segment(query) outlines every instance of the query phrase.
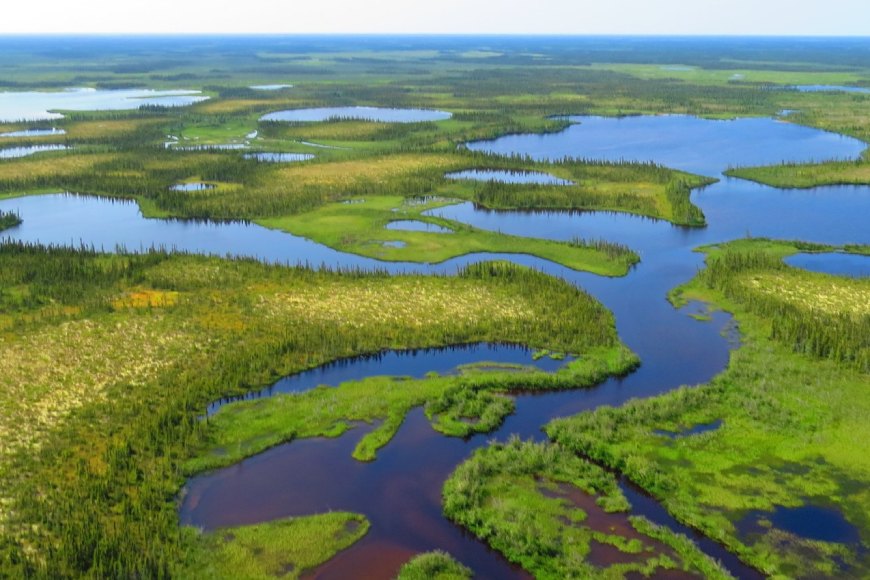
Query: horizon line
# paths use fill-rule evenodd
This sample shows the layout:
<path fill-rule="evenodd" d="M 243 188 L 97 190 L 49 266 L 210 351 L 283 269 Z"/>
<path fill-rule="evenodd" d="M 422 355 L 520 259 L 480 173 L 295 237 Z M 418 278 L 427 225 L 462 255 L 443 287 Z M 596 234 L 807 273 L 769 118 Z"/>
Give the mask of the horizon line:
<path fill-rule="evenodd" d="M 589 33 L 533 32 L 365 32 L 234 32 L 220 31 L 136 32 L 84 32 L 62 31 L 38 32 L 0 32 L 0 38 L 53 37 L 178 37 L 215 37 L 334 37 L 338 36 L 362 38 L 392 37 L 423 38 L 453 37 L 458 38 L 514 38 L 518 37 L 539 38 L 687 38 L 702 38 L 812 39 L 870 39 L 870 34 L 862 35 L 858 34 L 796 33 L 747 34 L 741 33 L 654 33 L 603 32 Z"/>

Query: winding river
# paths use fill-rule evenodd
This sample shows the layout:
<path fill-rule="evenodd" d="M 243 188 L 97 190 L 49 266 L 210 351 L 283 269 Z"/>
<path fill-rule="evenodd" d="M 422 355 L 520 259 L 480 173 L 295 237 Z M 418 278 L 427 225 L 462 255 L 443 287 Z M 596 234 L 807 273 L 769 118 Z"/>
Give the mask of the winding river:
<path fill-rule="evenodd" d="M 135 250 L 157 245 L 208 254 L 252 256 L 270 262 L 387 269 L 392 272 L 452 273 L 462 265 L 486 259 L 505 259 L 535 267 L 584 288 L 615 313 L 620 338 L 642 358 L 643 366 L 627 377 L 610 379 L 592 389 L 517 396 L 517 410 L 495 433 L 465 439 L 445 438 L 432 430 L 420 409 L 411 412 L 395 438 L 368 464 L 353 461 L 350 453 L 367 428 L 359 427 L 334 440 L 301 440 L 277 447 L 225 469 L 195 477 L 187 484 L 180 512 L 181 523 L 211 529 L 333 510 L 348 510 L 365 514 L 373 524 L 368 535 L 314 573 L 318 578 L 391 577 L 413 554 L 433 549 L 447 550 L 483 578 L 524 577 L 525 573 L 442 517 L 440 492 L 446 477 L 476 448 L 516 433 L 524 438 L 544 439 L 540 428 L 553 418 L 666 392 L 682 385 L 704 383 L 725 368 L 735 336 L 728 314 L 714 313 L 711 321 L 701 322 L 689 316 L 699 305 L 676 311 L 666 300 L 667 291 L 691 278 L 704 262 L 694 247 L 752 235 L 833 243 L 870 243 L 866 220 L 870 212 L 870 187 L 823 187 L 810 190 L 780 190 L 720 175 L 732 165 L 856 158 L 866 146 L 857 140 L 769 119 L 713 121 L 677 116 L 613 118 L 573 118 L 577 123 L 561 133 L 549 135 L 519 135 L 468 145 L 473 149 L 553 159 L 568 155 L 592 159 L 632 159 L 648 161 L 720 178 L 720 182 L 692 193 L 693 201 L 702 208 L 710 225 L 705 228 L 683 228 L 661 221 L 623 214 L 598 212 L 492 212 L 465 202 L 432 212 L 482 228 L 523 235 L 566 240 L 578 236 L 618 241 L 638 251 L 643 260 L 627 277 L 611 279 L 574 271 L 527 255 L 475 254 L 437 264 L 386 263 L 334 251 L 305 239 L 243 223 L 216 223 L 142 219 L 134 203 L 58 194 L 1 201 L 0 210 L 18 211 L 25 223 L 3 234 L 15 239 L 113 249 L 119 245 Z M 624 481 L 622 485 L 636 512 L 694 537 L 705 552 L 721 560 L 739 578 L 759 576 L 716 544 L 675 523 L 660 505 Z M 391 368 L 364 359 L 344 363 L 342 380 L 387 372 Z M 452 367 L 436 356 L 429 364 L 439 372 Z M 806 267 L 825 269 L 825 258 L 811 259 Z M 528 355 L 518 348 L 505 355 L 511 360 Z"/>

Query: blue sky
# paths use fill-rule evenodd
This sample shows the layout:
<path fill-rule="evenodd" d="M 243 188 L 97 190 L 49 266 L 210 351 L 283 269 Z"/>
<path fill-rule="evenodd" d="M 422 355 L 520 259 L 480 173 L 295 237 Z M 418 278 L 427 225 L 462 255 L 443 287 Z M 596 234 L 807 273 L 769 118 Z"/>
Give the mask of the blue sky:
<path fill-rule="evenodd" d="M 640 34 L 804 35 L 870 35 L 870 0 L 431 0 L 5 0 L 0 21 L 0 33 L 145 33 L 149 32 L 248 33 L 409 33 Z"/>

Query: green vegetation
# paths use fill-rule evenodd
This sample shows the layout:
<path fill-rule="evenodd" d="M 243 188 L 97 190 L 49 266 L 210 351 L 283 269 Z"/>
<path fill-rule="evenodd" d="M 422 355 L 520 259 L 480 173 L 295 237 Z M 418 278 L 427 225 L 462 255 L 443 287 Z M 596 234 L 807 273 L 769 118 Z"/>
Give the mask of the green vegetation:
<path fill-rule="evenodd" d="M 513 408 L 513 402 L 503 395 L 513 390 L 575 388 L 593 385 L 610 375 L 625 373 L 637 364 L 637 358 L 617 340 L 612 316 L 592 298 L 566 284 L 530 270 L 502 262 L 470 266 L 459 274 L 459 280 L 470 282 L 485 280 L 490 302 L 502 296 L 497 308 L 487 308 L 486 301 L 463 301 L 460 284 L 452 283 L 454 295 L 428 297 L 419 291 L 407 298 L 406 315 L 417 319 L 426 310 L 443 319 L 442 325 L 452 318 L 501 328 L 498 334 L 485 331 L 477 336 L 483 340 L 508 340 L 583 355 L 553 375 L 520 366 L 482 373 L 477 367 L 465 368 L 461 374 L 415 380 L 381 376 L 345 383 L 337 388 L 321 387 L 305 393 L 284 395 L 226 405 L 209 420 L 210 427 L 186 469 L 191 473 L 236 462 L 279 443 L 298 438 L 337 437 L 350 428 L 350 422 L 380 423 L 362 439 L 353 454 L 362 461 L 374 460 L 377 449 L 389 442 L 412 407 L 424 406 L 436 429 L 452 437 L 493 430 Z M 354 315 L 336 304 L 329 307 L 331 317 L 353 325 Z M 389 302 L 406 303 L 399 289 L 394 287 Z M 443 312 L 442 299 L 456 305 Z M 340 299 L 355 301 L 346 289 Z M 376 303 L 370 305 L 375 316 L 381 305 Z"/>
<path fill-rule="evenodd" d="M 266 579 L 278 577 L 295 579 L 303 576 L 305 572 L 323 563 L 364 536 L 369 528 L 369 522 L 362 516 L 354 514 L 333 512 L 328 514 L 283 520 L 250 526 L 222 529 L 202 536 L 203 551 L 197 553 L 198 559 L 192 559 L 173 572 L 174 578 L 244 580 Z"/>
<path fill-rule="evenodd" d="M 21 224 L 22 220 L 18 214 L 10 212 L 0 211 L 0 231 L 14 227 Z"/>
<path fill-rule="evenodd" d="M 269 266 L 246 260 L 226 260 L 154 252 L 141 255 L 107 255 L 85 250 L 51 249 L 6 242 L 0 246 L 0 380 L 2 399 L 0 466 L 4 573 L 14 576 L 160 576 L 206 548 L 177 526 L 176 495 L 184 479 L 183 464 L 219 434 L 222 416 L 232 416 L 233 404 L 207 423 L 198 420 L 208 402 L 261 387 L 282 376 L 341 358 L 395 348 L 417 348 L 482 341 L 525 343 L 540 349 L 589 355 L 563 374 L 469 371 L 460 379 L 434 378 L 416 385 L 428 395 L 433 419 L 447 434 L 479 428 L 461 418 L 480 409 L 490 426 L 507 412 L 496 393 L 499 383 L 550 386 L 579 386 L 608 373 L 628 370 L 637 360 L 618 342 L 611 314 L 585 293 L 541 273 L 508 264 L 492 263 L 469 267 L 455 277 L 389 276 L 383 273 L 333 272 Z M 347 397 L 374 384 L 312 392 L 298 400 L 329 396 Z M 408 401 L 392 399 L 380 437 L 389 438 L 389 420 L 402 420 L 394 410 Z M 379 392 L 363 399 L 373 417 L 383 417 Z M 372 436 L 368 454 L 385 441 Z M 337 416 L 332 427 L 340 430 L 345 422 Z M 283 422 L 287 432 L 304 427 Z"/>
<path fill-rule="evenodd" d="M 444 487 L 444 503 L 446 516 L 462 525 L 538 578 L 621 577 L 634 573 L 650 576 L 663 570 L 677 569 L 700 574 L 708 578 L 730 578 L 728 574 L 699 551 L 692 542 L 642 518 L 626 516 L 630 506 L 617 484 L 615 476 L 557 445 L 525 443 L 515 439 L 505 444 L 496 443 L 478 451 L 455 471 Z"/>
<path fill-rule="evenodd" d="M 657 497 L 681 521 L 728 545 L 740 557 L 769 574 L 800 577 L 837 576 L 848 566 L 849 575 L 862 576 L 870 570 L 867 553 L 854 545 L 808 539 L 771 524 L 760 531 L 744 532 L 741 526 L 752 510 L 771 512 L 778 506 L 818 505 L 837 509 L 857 531 L 865 544 L 870 536 L 870 521 L 865 507 L 870 503 L 870 467 L 863 443 L 870 435 L 865 417 L 870 410 L 867 370 L 870 282 L 802 271 L 784 266 L 781 256 L 800 251 L 823 251 L 835 248 L 800 243 L 746 240 L 708 249 L 707 269 L 675 293 L 675 300 L 701 299 L 735 314 L 744 339 L 725 372 L 703 387 L 679 390 L 651 400 L 635 401 L 619 409 L 607 408 L 552 422 L 546 430 L 557 443 L 620 471 Z M 670 438 L 661 432 L 681 433 L 690 427 L 723 421 L 716 430 Z"/>
<path fill-rule="evenodd" d="M 134 256 L 1 244 L 0 249 L 0 577 L 74 577 L 265 576 L 302 574 L 364 533 L 367 524 L 352 514 L 326 514 L 205 535 L 178 526 L 177 493 L 189 471 L 221 465 L 292 438 L 339 434 L 357 420 L 372 424 L 355 456 L 371 460 L 413 407 L 422 406 L 437 430 L 454 437 L 492 430 L 513 408 L 513 390 L 580 387 L 638 364 L 616 336 L 611 315 L 583 293 L 526 269 L 490 264 L 467 269 L 455 277 L 388 276 L 384 273 L 318 272 L 155 252 Z M 567 159 L 546 163 L 470 152 L 461 144 L 516 133 L 558 132 L 569 126 L 563 115 L 689 114 L 718 119 L 796 111 L 781 120 L 870 140 L 869 95 L 783 91 L 790 84 L 870 85 L 867 43 L 849 39 L 807 43 L 764 40 L 622 39 L 619 49 L 599 39 L 555 39 L 543 47 L 508 38 L 416 40 L 404 47 L 383 39 L 78 39 L 0 39 L 0 90 L 57 90 L 68 86 L 202 88 L 211 100 L 187 108 L 69 113 L 53 122 L 0 123 L 1 132 L 58 127 L 66 134 L 2 139 L 3 147 L 63 143 L 69 150 L 0 161 L 0 199 L 59 191 L 136 200 L 147 217 L 248 220 L 297 233 L 342 250 L 386 260 L 439 261 L 470 252 L 523 252 L 610 277 L 625 274 L 638 255 L 617 240 L 574 240 L 567 243 L 512 237 L 421 214 L 424 210 L 460 199 L 493 209 L 621 211 L 698 227 L 706 220 L 688 194 L 710 180 L 655 165 Z M 750 511 L 812 503 L 837 507 L 868 541 L 867 346 L 866 282 L 795 271 L 777 260 L 790 252 L 830 248 L 753 240 L 710 249 L 710 268 L 673 298 L 703 298 L 736 313 L 746 338 L 727 372 L 705 387 L 554 423 L 550 430 L 558 445 L 511 444 L 485 449 L 457 471 L 447 492 L 453 517 L 540 575 L 601 572 L 594 561 L 615 554 L 630 561 L 609 570 L 664 573 L 670 567 L 714 577 L 721 573 L 684 539 L 613 509 L 625 507 L 611 476 L 573 454 L 578 450 L 623 471 L 655 494 L 677 517 L 726 543 L 746 560 L 773 574 L 837 575 L 844 561 L 855 575 L 870 574 L 866 557 L 836 544 L 803 540 L 775 528 L 746 539 L 734 527 Z M 275 400 L 226 406 L 211 422 L 199 420 L 207 404 L 333 360 L 393 348 L 416 348 L 487 340 L 523 343 L 545 352 L 581 355 L 557 374 L 510 366 L 465 368 L 459 375 L 413 380 L 374 378 Z M 282 109 L 351 105 L 432 108 L 454 113 L 444 122 L 396 124 L 340 120 L 318 123 L 260 123 L 262 115 Z M 735 169 L 729 174 L 782 187 L 869 183 L 867 154 L 861 162 Z M 469 169 L 540 171 L 574 182 L 571 186 L 525 185 L 448 180 L 444 174 Z M 402 574 L 466 574 L 438 554 L 421 556 Z M 453 229 L 451 234 L 387 231 L 384 225 L 402 217 Z M 243 156 L 258 151 L 315 154 L 315 159 L 293 164 L 260 163 Z M 722 419 L 718 430 L 691 436 L 656 436 Z M 172 184 L 202 180 L 218 186 L 208 191 L 171 191 Z M 593 527 L 592 518 L 621 517 L 621 534 Z M 291 82 L 293 89 L 254 92 L 248 85 Z M 246 152 L 196 147 L 245 143 Z M 576 542 L 584 561 L 572 559 L 567 541 Z M 0 216 L 0 230 L 15 224 L 8 213 Z M 480 496 L 453 493 L 466 485 Z"/>
<path fill-rule="evenodd" d="M 369 198 L 356 198 L 323 206 L 313 211 L 287 217 L 258 220 L 259 224 L 306 237 L 341 251 L 359 254 L 387 261 L 440 262 L 462 255 L 475 252 L 518 253 L 532 254 L 572 268 L 609 276 L 624 276 L 630 267 L 639 261 L 638 255 L 625 247 L 612 244 L 566 243 L 512 236 L 477 229 L 459 222 L 421 215 L 425 211 L 453 203 L 442 198 L 416 200 L 387 196 L 376 196 Z M 386 229 L 388 223 L 400 220 L 420 221 L 449 229 L 450 233 L 435 233 Z"/>
<path fill-rule="evenodd" d="M 444 552 L 436 551 L 419 555 L 403 566 L 398 574 L 398 580 L 469 580 L 473 579 L 472 571 L 456 561 Z"/>
<path fill-rule="evenodd" d="M 870 185 L 870 164 L 864 159 L 854 161 L 830 162 L 816 164 L 786 164 L 771 166 L 739 168 L 727 170 L 726 175 L 737 177 L 780 188 L 810 188 L 828 185 Z"/>
<path fill-rule="evenodd" d="M 423 406 L 435 429 L 447 435 L 463 437 L 493 430 L 514 410 L 513 401 L 505 396 L 513 390 L 564 389 L 591 386 L 611 375 L 625 373 L 637 364 L 637 359 L 624 347 L 599 347 L 583 349 L 583 356 L 555 374 L 549 374 L 526 367 L 517 367 L 481 372 L 474 367 L 463 369 L 459 375 L 412 380 L 400 377 L 375 377 L 343 383 L 338 388 L 322 387 L 301 394 L 281 395 L 259 400 L 234 403 L 226 406 L 210 419 L 210 429 L 196 457 L 185 465 L 190 473 L 232 464 L 275 445 L 295 439 L 318 437 L 336 437 L 345 433 L 356 422 L 377 423 L 375 427 L 361 439 L 352 455 L 360 461 L 375 460 L 377 450 L 387 444 L 396 433 L 411 409 Z M 577 308 L 563 311 L 565 316 L 573 316 Z"/>

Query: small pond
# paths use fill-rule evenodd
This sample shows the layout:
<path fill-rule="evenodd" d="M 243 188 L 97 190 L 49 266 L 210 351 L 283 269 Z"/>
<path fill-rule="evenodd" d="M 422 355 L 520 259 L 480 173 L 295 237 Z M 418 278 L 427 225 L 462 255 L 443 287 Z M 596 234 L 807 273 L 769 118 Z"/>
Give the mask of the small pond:
<path fill-rule="evenodd" d="M 811 271 L 837 275 L 856 277 L 865 277 L 870 276 L 870 256 L 836 252 L 834 253 L 802 253 L 787 257 L 784 261 L 791 266 Z"/>
<path fill-rule="evenodd" d="M 801 92 L 838 92 L 859 93 L 870 94 L 870 88 L 863 87 L 836 85 L 795 85 L 797 86 L 789 87 Z"/>
<path fill-rule="evenodd" d="M 40 146 L 16 147 L 8 148 L 4 149 L 0 149 L 0 159 L 7 159 L 20 158 L 44 152 L 66 150 L 68 148 L 64 145 L 38 145 Z"/>
<path fill-rule="evenodd" d="M 0 138 L 20 138 L 33 137 L 56 136 L 66 134 L 66 131 L 62 129 L 52 128 L 46 128 L 44 129 L 30 129 L 0 133 Z"/>
<path fill-rule="evenodd" d="M 409 123 L 439 121 L 451 118 L 452 114 L 447 112 L 433 110 L 366 107 L 330 107 L 286 110 L 268 114 L 262 117 L 261 121 L 306 122 L 318 122 L 339 119 L 349 119 L 396 123 Z"/>
<path fill-rule="evenodd" d="M 189 192 L 194 191 L 202 191 L 215 189 L 217 187 L 215 185 L 202 182 L 191 182 L 187 183 L 182 183 L 176 184 L 170 187 L 170 190 L 175 191 L 185 191 Z"/>
<path fill-rule="evenodd" d="M 556 185 L 573 185 L 572 181 L 559 178 L 553 175 L 541 172 L 521 171 L 497 170 L 468 170 L 459 172 L 449 173 L 445 175 L 446 178 L 456 180 L 469 180 L 486 182 L 493 181 L 511 184 L 533 184 Z"/>
<path fill-rule="evenodd" d="M 166 144 L 167 148 L 177 151 L 209 151 L 232 150 L 244 150 L 250 147 L 247 143 L 212 144 L 190 145 L 177 146 L 177 142 L 173 141 Z"/>
<path fill-rule="evenodd" d="M 294 86 L 290 84 L 265 84 L 263 85 L 253 85 L 248 88 L 253 90 L 264 91 L 274 91 L 291 88 Z"/>
<path fill-rule="evenodd" d="M 450 229 L 439 225 L 417 220 L 398 220 L 389 223 L 385 226 L 387 230 L 408 231 L 424 232 L 428 233 L 445 234 L 455 233 Z"/>
<path fill-rule="evenodd" d="M 764 534 L 771 526 L 805 539 L 846 544 L 858 544 L 861 540 L 857 528 L 846 520 L 842 513 L 834 508 L 809 504 L 798 507 L 775 506 L 774 512 L 759 510 L 750 511 L 738 524 L 738 531 L 745 536 Z"/>
<path fill-rule="evenodd" d="M 260 162 L 279 163 L 284 163 L 297 162 L 309 160 L 314 158 L 314 155 L 309 154 L 289 153 L 260 152 L 258 153 L 251 153 L 244 156 L 247 159 L 252 159 Z"/>
<path fill-rule="evenodd" d="M 655 434 L 667 437 L 673 439 L 700 434 L 713 431 L 719 429 L 723 423 L 722 419 L 709 423 L 699 424 L 687 429 L 677 432 L 665 430 L 658 430 L 654 431 Z"/>

